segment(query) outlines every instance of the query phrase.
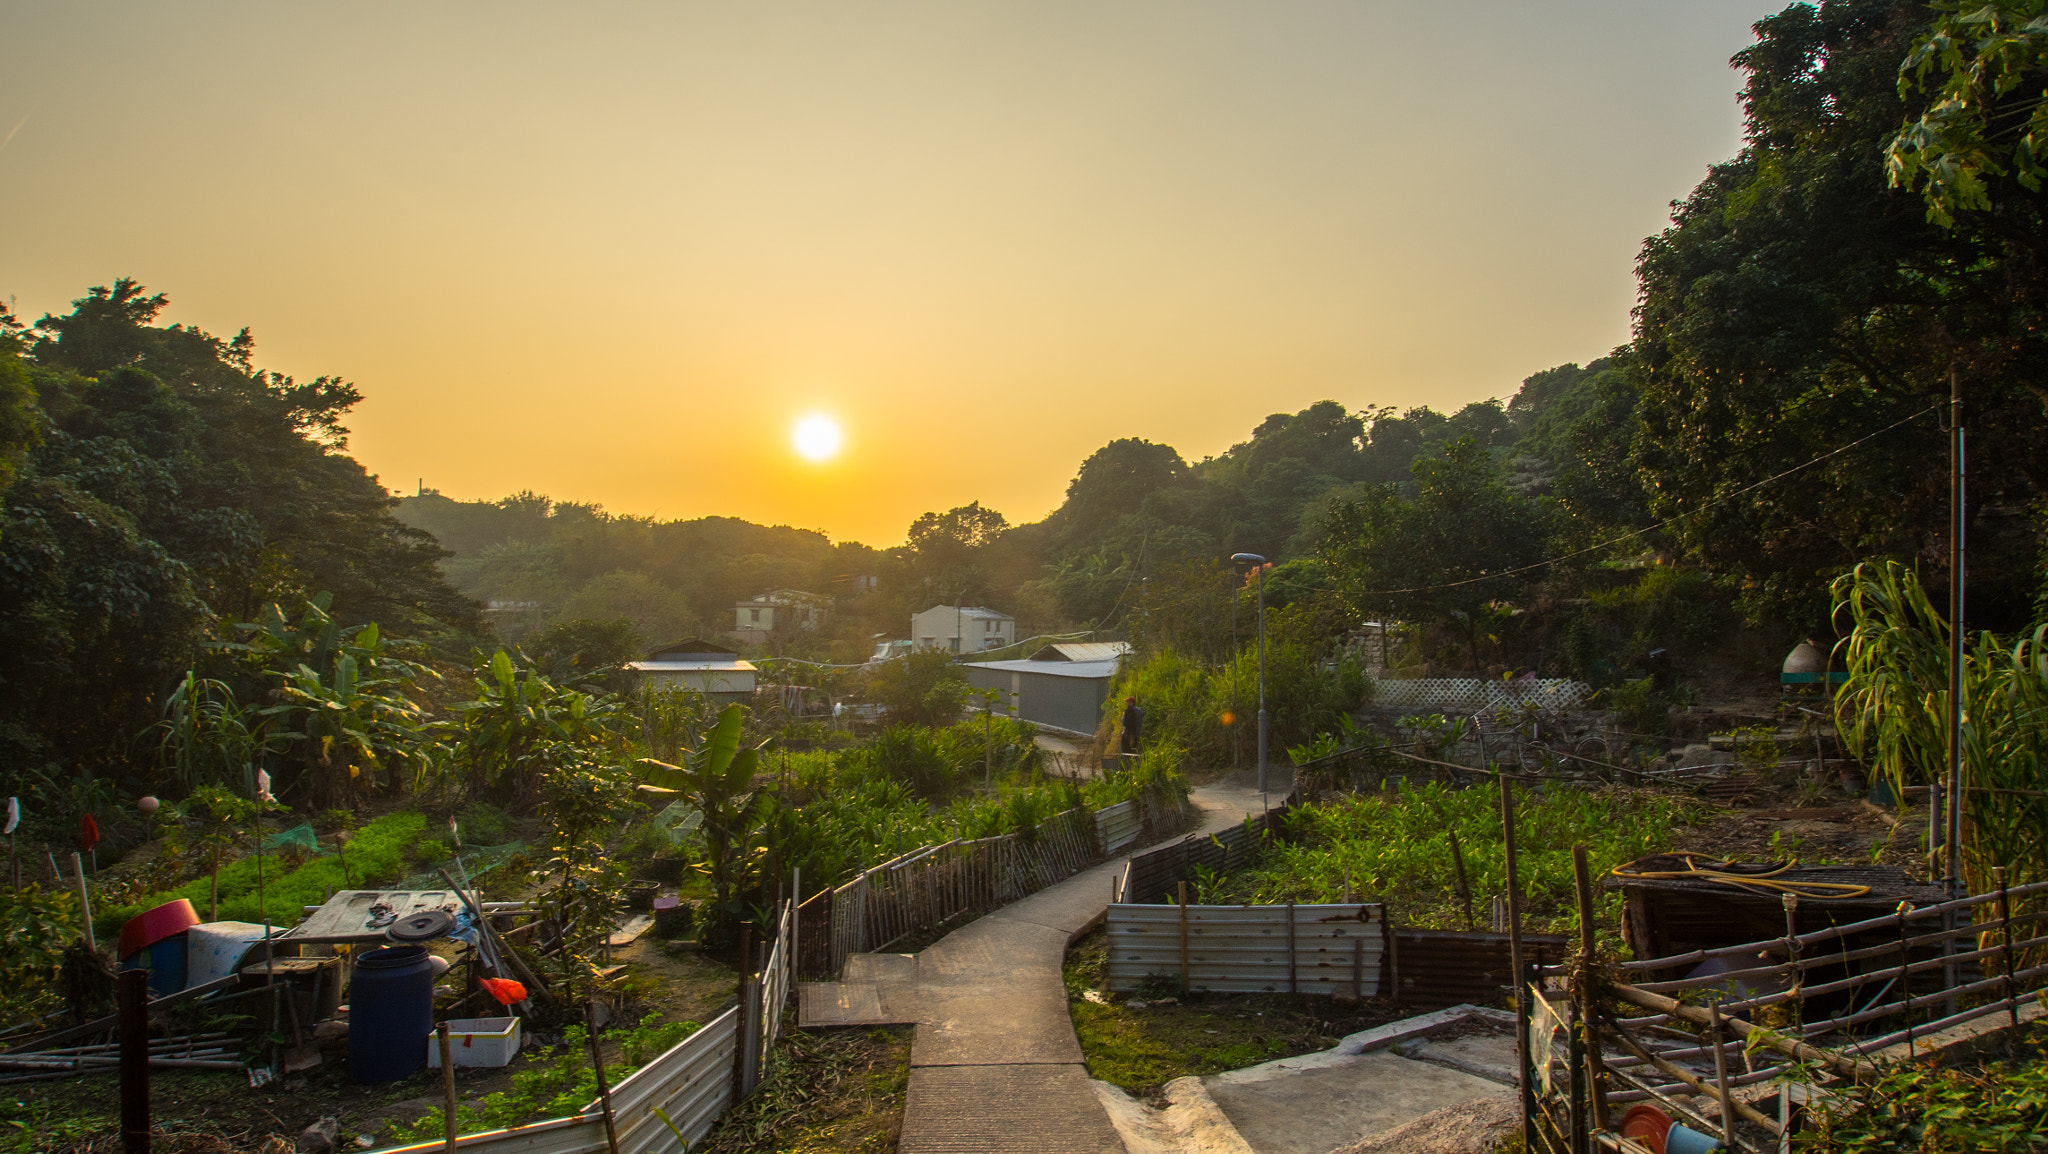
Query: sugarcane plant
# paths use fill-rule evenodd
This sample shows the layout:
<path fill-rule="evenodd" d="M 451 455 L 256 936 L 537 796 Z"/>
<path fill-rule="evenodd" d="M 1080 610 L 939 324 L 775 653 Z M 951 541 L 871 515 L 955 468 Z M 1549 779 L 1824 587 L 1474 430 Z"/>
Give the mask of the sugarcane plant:
<path fill-rule="evenodd" d="M 1909 786 L 1939 782 L 1947 767 L 1950 669 L 1949 622 L 1934 608 L 1913 571 L 1895 562 L 1861 564 L 1832 584 L 1837 612 L 1852 628 L 1835 649 L 1847 676 L 1835 699 L 1836 723 L 1850 752 L 1888 780 L 1897 798 Z M 2012 884 L 2048 880 L 2048 757 L 2048 623 L 2010 640 L 1984 630 L 1967 639 L 1961 672 L 1963 825 L 1960 866 L 1973 892 L 1985 892 L 1992 885 L 1991 868 L 2005 866 Z"/>

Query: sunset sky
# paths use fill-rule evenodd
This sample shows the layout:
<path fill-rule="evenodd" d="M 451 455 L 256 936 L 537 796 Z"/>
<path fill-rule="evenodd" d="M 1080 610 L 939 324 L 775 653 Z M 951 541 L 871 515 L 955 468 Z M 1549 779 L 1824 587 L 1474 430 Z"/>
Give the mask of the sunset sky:
<path fill-rule="evenodd" d="M 1510 393 L 1530 371 L 1599 356 L 1627 338 L 1635 250 L 1707 169 L 1739 148 L 1738 76 L 1726 63 L 1775 4 L 1703 0 L 1421 3 L 1209 2 L 450 4 L 4 3 L 0 14 L 0 294 L 27 320 L 126 274 L 173 299 L 166 317 L 225 335 L 251 325 L 264 367 L 352 379 L 368 397 L 354 415 L 352 450 L 391 487 L 491 499 L 522 488 L 664 519 L 722 513 L 890 545 L 917 514 L 980 500 L 1023 522 L 1049 512 L 1085 455 L 1116 436 L 1166 441 L 1192 460 L 1227 449 L 1265 415 L 1318 401 L 1447 407 Z M 796 424 L 820 413 L 844 430 L 835 454 L 817 424 L 798 454 Z"/>

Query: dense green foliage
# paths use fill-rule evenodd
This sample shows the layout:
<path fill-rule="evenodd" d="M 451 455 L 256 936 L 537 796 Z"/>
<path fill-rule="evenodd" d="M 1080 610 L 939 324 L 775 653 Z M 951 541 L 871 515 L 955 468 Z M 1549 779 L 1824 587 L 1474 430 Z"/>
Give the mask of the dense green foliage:
<path fill-rule="evenodd" d="M 346 452 L 344 417 L 360 394 L 336 377 L 300 382 L 256 368 L 247 331 L 225 341 L 199 330 L 153 323 L 166 301 L 123 279 L 80 298 L 66 316 L 45 316 L 30 329 L 0 315 L 0 457 L 12 482 L 0 518 L 0 793 L 24 795 L 30 838 L 55 836 L 91 807 L 114 834 L 117 794 L 146 791 L 137 739 L 158 717 L 158 707 L 212 646 L 236 640 L 230 624 L 253 619 L 270 603 L 294 604 L 326 591 L 336 623 L 347 628 L 378 620 L 411 636 L 455 641 L 482 626 L 473 604 L 450 588 L 437 567 L 443 553 L 429 537 L 392 518 L 393 499 Z"/>
<path fill-rule="evenodd" d="M 2001 210 L 1948 230 L 1926 221 L 1921 200 L 1889 188 L 1885 151 L 1901 123 L 1927 108 L 1927 96 L 1899 77 L 1931 13 L 1908 0 L 1835 0 L 1791 7 L 1757 24 L 1758 43 L 1735 58 L 1745 72 L 1746 147 L 1679 204 L 1672 226 L 1646 245 L 1640 263 L 1641 297 L 1631 370 L 1641 389 L 1632 459 L 1648 485 L 1656 516 L 1684 515 L 1673 536 L 1686 555 L 1738 585 L 1746 608 L 1817 632 L 1825 627 L 1827 580 L 1862 560 L 1888 557 L 1919 564 L 1930 581 L 1944 579 L 1948 464 L 1940 417 L 1928 410 L 1947 401 L 1953 371 L 1967 401 L 1974 510 L 1969 531 L 1972 618 L 1998 630 L 2017 628 L 2040 589 L 2038 513 L 2048 479 L 2042 382 L 2048 363 L 2039 197 L 2016 187 Z M 1799 476 L 1711 506 L 1709 502 L 1861 438 L 1874 439 Z"/>
<path fill-rule="evenodd" d="M 1417 787 L 1403 783 L 1391 791 L 1301 807 L 1292 812 L 1286 840 L 1272 841 L 1251 868 L 1199 887 L 1203 902 L 1334 902 L 1347 890 L 1391 903 L 1403 925 L 1467 930 L 1452 843 L 1454 831 L 1475 908 L 1483 917 L 1493 896 L 1507 892 L 1497 791 L 1489 788 L 1449 789 L 1434 783 Z M 1671 847 L 1673 830 L 1706 816 L 1699 804 L 1667 794 L 1616 789 L 1592 793 L 1569 788 L 1517 789 L 1518 872 L 1526 926 L 1534 931 L 1576 932 L 1572 846 L 1584 844 L 1596 878 L 1615 866 Z M 1603 891 L 1596 904 L 1602 926 L 1618 924 L 1621 895 Z"/>
<path fill-rule="evenodd" d="M 1852 1088 L 1840 1096 L 1821 1098 L 1809 1131 L 1796 1139 L 1794 1149 L 1813 1154 L 2030 1154 L 2041 1149 L 2048 1120 L 2048 1029 L 2036 1023 L 2017 1041 L 2015 1061 L 1974 1069 L 1944 1069 L 1906 1063 L 1895 1065 L 1874 1085 Z"/>

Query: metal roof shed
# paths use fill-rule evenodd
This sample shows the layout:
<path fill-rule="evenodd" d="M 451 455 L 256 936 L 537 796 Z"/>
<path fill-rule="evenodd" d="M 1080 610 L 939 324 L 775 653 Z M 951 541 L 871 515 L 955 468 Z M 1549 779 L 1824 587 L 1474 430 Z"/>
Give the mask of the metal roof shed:
<path fill-rule="evenodd" d="M 1088 661 L 1027 659 L 964 664 L 970 685 L 980 689 L 993 689 L 1009 695 L 1008 708 L 1011 715 L 1041 725 L 1090 735 L 1094 735 L 1118 660 L 1113 659 Z"/>

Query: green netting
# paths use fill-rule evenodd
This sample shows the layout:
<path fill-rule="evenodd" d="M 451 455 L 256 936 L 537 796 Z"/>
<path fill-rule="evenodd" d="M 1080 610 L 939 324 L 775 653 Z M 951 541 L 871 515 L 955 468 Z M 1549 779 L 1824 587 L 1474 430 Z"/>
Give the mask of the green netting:
<path fill-rule="evenodd" d="M 263 842 L 265 852 L 276 852 L 288 849 L 294 849 L 303 856 L 308 857 L 332 854 L 333 850 L 322 845 L 311 824 L 302 823 L 297 826 L 272 835 Z"/>
<path fill-rule="evenodd" d="M 514 841 L 497 846 L 487 847 L 467 847 L 460 855 L 462 873 L 457 874 L 452 863 L 439 863 L 428 869 L 397 882 L 386 888 L 406 890 L 440 889 L 446 886 L 438 871 L 444 868 L 457 878 L 465 877 L 472 882 L 502 865 L 512 857 L 524 851 L 527 844 L 523 841 Z"/>

